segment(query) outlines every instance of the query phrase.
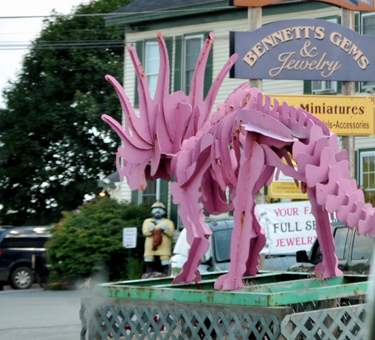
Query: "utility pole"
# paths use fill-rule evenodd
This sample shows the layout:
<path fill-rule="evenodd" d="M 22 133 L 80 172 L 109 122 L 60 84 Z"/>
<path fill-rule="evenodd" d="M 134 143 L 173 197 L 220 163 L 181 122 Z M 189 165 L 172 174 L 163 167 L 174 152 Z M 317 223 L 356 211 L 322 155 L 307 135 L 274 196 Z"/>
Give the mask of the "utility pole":
<path fill-rule="evenodd" d="M 248 24 L 249 30 L 250 32 L 255 30 L 261 27 L 262 25 L 262 7 L 248 7 Z M 249 84 L 250 88 L 255 87 L 259 89 L 262 93 L 262 79 L 249 79 Z M 256 203 L 259 204 L 263 204 L 265 203 L 264 194 L 264 187 L 262 187 L 256 195 Z"/>
<path fill-rule="evenodd" d="M 249 30 L 250 32 L 255 30 L 261 27 L 262 25 L 262 7 L 248 7 L 248 24 Z M 262 91 L 262 80 L 260 79 L 249 79 L 250 84 L 248 85 L 251 87 L 255 87 Z"/>

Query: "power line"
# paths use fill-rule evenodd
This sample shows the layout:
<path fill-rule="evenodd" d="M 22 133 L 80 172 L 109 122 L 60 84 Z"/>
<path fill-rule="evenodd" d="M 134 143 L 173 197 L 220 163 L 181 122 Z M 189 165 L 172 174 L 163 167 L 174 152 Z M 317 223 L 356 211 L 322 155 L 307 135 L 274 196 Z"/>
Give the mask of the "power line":
<path fill-rule="evenodd" d="M 12 45 L 0 44 L 0 51 L 23 50 L 28 50 L 31 48 L 36 50 L 45 49 L 77 49 L 100 48 L 113 48 L 124 47 L 124 41 L 118 42 L 114 42 L 110 41 L 108 42 L 104 42 L 98 41 L 100 42 L 92 42 L 82 43 L 74 44 L 76 43 L 64 44 L 40 44 L 36 45 L 28 44 L 29 45 L 24 44 Z"/>
<path fill-rule="evenodd" d="M 96 39 L 94 40 L 41 40 L 28 42 L 22 41 L 0 41 L 0 50 L 4 51 L 9 50 L 27 50 L 31 48 L 36 50 L 37 49 L 76 49 L 99 48 L 113 48 L 124 47 L 133 44 L 137 41 L 128 39 L 124 40 L 104 40 Z M 229 34 L 223 34 L 215 35 L 215 41 L 229 41 Z M 174 37 L 174 40 L 183 39 L 182 37 Z"/>
<path fill-rule="evenodd" d="M 104 34 L 109 32 L 116 31 L 124 31 L 124 27 L 110 26 L 112 27 L 98 28 L 87 28 L 77 29 L 63 30 L 59 30 L 58 33 L 62 33 L 81 32 L 87 32 L 104 33 Z M 24 32 L 12 32 L 4 33 L 0 32 L 0 36 L 7 35 L 21 35 L 30 34 L 30 31 Z M 37 31 L 32 32 L 34 35 L 34 32 L 36 33 L 40 33 L 44 29 L 42 28 L 41 30 Z"/>
<path fill-rule="evenodd" d="M 135 40 L 82 40 L 60 41 L 48 41 L 44 41 L 34 42 L 0 42 L 0 50 L 26 50 L 31 48 L 34 49 L 76 49 L 99 48 L 107 48 L 124 47 L 135 43 Z M 215 41 L 225 40 L 229 42 L 229 36 L 224 34 L 215 36 Z M 175 40 L 182 39 L 184 38 L 175 38 Z"/>
<path fill-rule="evenodd" d="M 113 17 L 117 17 L 130 16 L 144 14 L 168 13 L 189 12 L 200 12 L 204 11 L 204 8 L 192 8 L 188 9 L 181 9 L 159 10 L 155 10 L 135 12 L 107 13 L 101 13 L 79 14 L 53 14 L 47 15 L 25 16 L 0 16 L 0 20 L 3 19 L 21 19 L 42 18 L 49 18 L 72 17 L 99 17 L 99 16 L 111 18 Z M 221 6 L 211 7 L 208 9 L 214 11 L 220 9 L 230 10 L 231 9 L 235 9 L 235 7 Z"/>

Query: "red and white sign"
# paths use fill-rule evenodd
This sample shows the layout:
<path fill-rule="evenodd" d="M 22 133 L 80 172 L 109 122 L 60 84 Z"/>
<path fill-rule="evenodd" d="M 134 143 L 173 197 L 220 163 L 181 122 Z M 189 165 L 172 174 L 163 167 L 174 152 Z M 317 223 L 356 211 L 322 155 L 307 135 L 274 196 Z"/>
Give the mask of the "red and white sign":
<path fill-rule="evenodd" d="M 137 228 L 124 228 L 123 231 L 123 246 L 126 248 L 136 248 L 137 242 Z"/>
<path fill-rule="evenodd" d="M 309 251 L 316 238 L 316 222 L 314 217 L 311 212 L 311 206 L 310 201 L 302 201 L 298 202 L 294 202 L 271 204 L 256 205 L 255 209 L 260 224 L 264 230 L 267 239 L 266 244 L 261 253 L 274 255 L 279 254 L 294 253 L 299 250 L 304 250 Z"/>

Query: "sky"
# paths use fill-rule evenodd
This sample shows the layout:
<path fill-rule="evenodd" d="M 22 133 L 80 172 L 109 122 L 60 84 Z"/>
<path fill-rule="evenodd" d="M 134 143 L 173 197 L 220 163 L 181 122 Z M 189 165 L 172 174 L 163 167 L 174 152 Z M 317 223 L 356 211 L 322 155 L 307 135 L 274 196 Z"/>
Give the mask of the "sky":
<path fill-rule="evenodd" d="M 24 45 L 38 37 L 41 31 L 43 18 L 26 18 L 14 19 L 8 18 L 4 19 L 4 17 L 17 16 L 49 16 L 54 8 L 60 14 L 69 14 L 74 7 L 82 3 L 87 3 L 90 1 L 78 0 L 9 0 L 0 0 L 0 91 L 0 107 L 3 108 L 5 107 L 2 96 L 2 93 L 8 82 L 16 80 L 16 75 L 21 69 L 22 57 L 29 51 L 23 47 L 21 50 L 12 50 L 7 46 L 20 44 Z"/>

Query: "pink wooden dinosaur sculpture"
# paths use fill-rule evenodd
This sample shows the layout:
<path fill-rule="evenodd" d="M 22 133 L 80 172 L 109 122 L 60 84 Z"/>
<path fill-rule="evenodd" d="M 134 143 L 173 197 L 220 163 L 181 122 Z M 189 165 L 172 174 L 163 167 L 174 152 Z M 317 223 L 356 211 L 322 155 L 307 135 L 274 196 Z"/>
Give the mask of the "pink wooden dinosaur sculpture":
<path fill-rule="evenodd" d="M 357 189 L 356 181 L 349 179 L 347 153 L 338 149 L 337 137 L 320 120 L 303 110 L 275 100 L 272 106 L 270 97 L 264 97 L 257 88 L 248 88 L 246 83 L 237 88 L 224 103 L 219 104 L 215 113 L 211 116 L 213 104 L 223 79 L 237 58 L 234 54 L 215 79 L 205 100 L 201 97 L 205 66 L 213 40 L 213 32 L 208 37 L 200 54 L 189 94 L 181 92 L 169 94 L 169 80 L 170 74 L 167 49 L 161 34 L 158 35 L 160 58 L 160 69 L 156 92 L 153 100 L 150 96 L 146 77 L 135 51 L 132 47 L 128 49 L 137 73 L 140 117 L 138 117 L 119 83 L 111 76 L 106 77 L 114 86 L 118 94 L 125 117 L 125 128 L 110 117 L 103 114 L 103 119 L 116 131 L 123 143 L 117 154 L 117 168 L 122 178 L 126 177 L 132 190 L 146 188 L 147 180 L 162 178 L 168 180 L 174 175 L 176 180 L 170 185 L 174 203 L 180 204 L 179 214 L 187 231 L 187 238 L 191 247 L 188 260 L 174 282 L 193 282 L 201 280 L 197 269 L 201 259 L 208 249 L 211 231 L 204 224 L 203 205 L 209 213 L 216 214 L 233 210 L 235 223 L 231 244 L 231 264 L 228 272 L 218 278 L 215 284 L 216 289 L 233 290 L 243 287 L 242 276 L 254 275 L 258 272 L 259 252 L 265 244 L 265 237 L 254 213 L 255 195 L 263 185 L 270 182 L 275 169 L 294 178 L 297 184 L 307 193 L 312 205 L 312 212 L 316 219 L 317 233 L 323 255 L 323 262 L 316 267 L 316 275 L 326 278 L 343 275 L 338 268 L 328 214 L 336 213 L 338 219 L 351 227 L 357 226 L 358 233 L 374 236 L 375 215 L 372 206 L 364 203 L 363 191 Z M 298 171 L 293 168 L 290 154 L 297 163 Z M 228 188 L 230 193 L 229 200 L 226 195 Z"/>

